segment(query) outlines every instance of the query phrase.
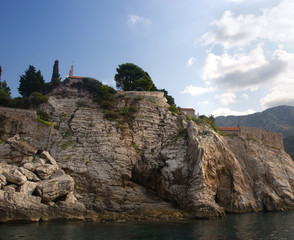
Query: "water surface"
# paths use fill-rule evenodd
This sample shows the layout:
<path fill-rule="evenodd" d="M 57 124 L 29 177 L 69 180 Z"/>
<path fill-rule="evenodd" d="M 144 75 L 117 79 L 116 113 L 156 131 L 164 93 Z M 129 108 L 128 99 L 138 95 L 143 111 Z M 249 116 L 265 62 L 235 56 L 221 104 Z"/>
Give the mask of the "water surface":
<path fill-rule="evenodd" d="M 140 222 L 118 223 L 112 223 L 102 224 L 86 222 L 58 222 L 36 223 L 18 223 L 0 224 L 0 239 L 7 239 L 12 240 L 16 239 L 29 240 L 39 239 L 42 240 L 70 240 L 80 239 L 83 240 L 93 239 L 102 240 L 127 240 L 131 239 L 150 240 L 184 240 L 201 239 L 205 240 L 226 239 L 294 239 L 294 211 L 288 211 L 286 212 L 262 213 L 239 214 L 227 215 L 226 219 L 178 221 L 168 222 L 156 221 L 158 222 Z"/>

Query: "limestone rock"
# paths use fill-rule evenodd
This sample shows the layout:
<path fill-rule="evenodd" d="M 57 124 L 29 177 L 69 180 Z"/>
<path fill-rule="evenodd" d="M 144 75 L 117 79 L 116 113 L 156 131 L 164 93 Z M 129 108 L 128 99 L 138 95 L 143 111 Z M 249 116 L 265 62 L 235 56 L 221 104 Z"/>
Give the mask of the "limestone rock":
<path fill-rule="evenodd" d="M 25 142 L 16 140 L 19 139 L 19 136 L 16 137 L 8 140 L 8 141 L 12 147 L 13 147 L 19 151 L 20 152 L 27 155 L 34 154 L 38 153 L 37 152 L 37 149 L 34 147 Z"/>
<path fill-rule="evenodd" d="M 41 166 L 37 168 L 36 167 L 36 171 L 39 177 L 44 180 L 45 179 L 49 179 L 56 169 L 57 169 L 56 166 L 54 166 L 50 164 L 45 164 Z"/>
<path fill-rule="evenodd" d="M 51 176 L 50 178 L 54 178 L 59 177 L 63 175 L 65 175 L 65 174 L 64 170 L 60 169 L 59 169 L 55 170 L 55 171 Z"/>
<path fill-rule="evenodd" d="M 3 190 L 8 193 L 13 194 L 11 193 L 15 193 L 17 186 L 18 185 L 13 184 L 9 184 L 11 185 L 4 186 Z"/>
<path fill-rule="evenodd" d="M 18 185 L 23 184 L 26 180 L 27 182 L 27 179 L 18 169 L 14 169 L 6 173 L 4 173 L 4 177 L 5 176 L 7 181 L 13 183 L 17 184 Z"/>
<path fill-rule="evenodd" d="M 55 167 L 58 168 L 58 166 L 55 160 L 50 154 L 48 151 L 44 151 L 41 153 L 41 157 L 43 157 L 45 159 L 51 164 Z"/>
<path fill-rule="evenodd" d="M 28 170 L 33 172 L 38 168 L 42 166 L 42 163 L 38 162 L 39 163 L 30 162 L 29 163 L 25 163 L 23 166 L 23 168 L 27 169 Z"/>
<path fill-rule="evenodd" d="M 66 197 L 65 202 L 69 204 L 71 204 L 77 202 L 77 200 L 73 193 L 71 192 L 69 192 Z"/>
<path fill-rule="evenodd" d="M 37 184 L 36 182 L 26 181 L 26 182 L 19 186 L 18 191 L 18 192 L 22 193 L 26 195 L 32 195 L 36 188 Z"/>
<path fill-rule="evenodd" d="M 45 165 L 46 161 L 42 158 L 36 157 L 38 158 L 34 159 L 34 163 L 36 164 L 40 164 L 41 166 L 44 165 Z"/>
<path fill-rule="evenodd" d="M 0 174 L 0 189 L 4 186 L 5 186 L 7 182 L 5 176 L 2 174 Z"/>
<path fill-rule="evenodd" d="M 45 180 L 38 182 L 37 189 L 39 195 L 42 199 L 42 200 L 47 202 L 56 200 L 58 198 L 64 196 L 70 192 L 72 192 L 74 188 L 74 180 L 68 175 L 63 175 L 52 179 L 46 180 Z"/>
<path fill-rule="evenodd" d="M 32 172 L 26 169 L 27 168 L 20 167 L 19 170 L 29 181 L 33 181 L 37 182 L 35 181 L 40 181 L 40 179 Z"/>

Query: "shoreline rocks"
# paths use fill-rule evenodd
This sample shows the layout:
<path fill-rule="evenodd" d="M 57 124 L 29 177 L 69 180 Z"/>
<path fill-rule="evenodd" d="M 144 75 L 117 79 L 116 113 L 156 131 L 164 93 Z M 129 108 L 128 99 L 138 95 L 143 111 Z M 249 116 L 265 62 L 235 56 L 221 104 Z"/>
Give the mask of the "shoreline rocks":
<path fill-rule="evenodd" d="M 47 220 L 59 218 L 76 219 L 85 219 L 89 213 L 82 203 L 78 202 L 73 193 L 74 189 L 74 180 L 61 169 L 59 167 L 53 157 L 46 151 L 41 151 L 41 154 L 37 154 L 37 150 L 33 151 L 30 149 L 36 149 L 27 143 L 21 141 L 19 135 L 8 141 L 12 149 L 22 153 L 25 160 L 30 156 L 30 162 L 22 161 L 19 166 L 0 162 L 0 209 L 1 215 L 0 222 L 23 220 L 32 221 Z"/>

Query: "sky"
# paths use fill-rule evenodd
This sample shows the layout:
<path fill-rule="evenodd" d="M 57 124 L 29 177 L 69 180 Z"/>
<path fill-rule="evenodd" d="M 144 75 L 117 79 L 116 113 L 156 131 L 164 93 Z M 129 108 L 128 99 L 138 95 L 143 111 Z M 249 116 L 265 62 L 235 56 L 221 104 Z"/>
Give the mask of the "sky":
<path fill-rule="evenodd" d="M 20 76 L 32 65 L 40 70 L 46 82 L 51 80 L 54 61 L 59 59 L 59 70 L 63 80 L 69 75 L 70 66 L 74 64 L 74 75 L 94 78 L 115 88 L 114 76 L 119 65 L 125 63 L 134 63 L 149 74 L 157 88 L 165 88 L 175 99 L 176 104 L 181 107 L 192 108 L 201 115 L 243 115 L 262 111 L 268 108 L 281 105 L 294 105 L 294 0 L 139 0 L 0 0 L 0 64 L 2 68 L 2 80 L 6 80 L 12 91 L 13 98 L 19 96 L 18 89 Z"/>

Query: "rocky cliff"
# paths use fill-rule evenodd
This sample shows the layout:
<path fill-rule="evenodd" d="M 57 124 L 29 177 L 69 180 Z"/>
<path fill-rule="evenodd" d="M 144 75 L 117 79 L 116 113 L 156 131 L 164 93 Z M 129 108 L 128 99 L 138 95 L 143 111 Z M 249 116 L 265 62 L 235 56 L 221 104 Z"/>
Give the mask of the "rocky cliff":
<path fill-rule="evenodd" d="M 246 139 L 239 136 L 233 137 L 222 137 L 204 124 L 190 121 L 184 116 L 172 114 L 165 105 L 165 99 L 159 97 L 118 95 L 116 112 L 121 116 L 115 121 L 107 120 L 99 104 L 93 102 L 86 93 L 65 86 L 61 86 L 51 93 L 48 103 L 40 107 L 49 114 L 54 125 L 49 126 L 37 120 L 34 111 L 16 111 L 12 109 L 0 108 L 0 130 L 2 142 L 0 146 L 0 177 L 1 181 L 0 200 L 1 221 L 53 219 L 57 218 L 107 220 L 196 217 L 213 217 L 224 216 L 226 212 L 240 212 L 294 209 L 294 163 L 284 151 L 264 144 L 253 139 Z M 10 180 L 16 177 L 20 180 Z"/>

